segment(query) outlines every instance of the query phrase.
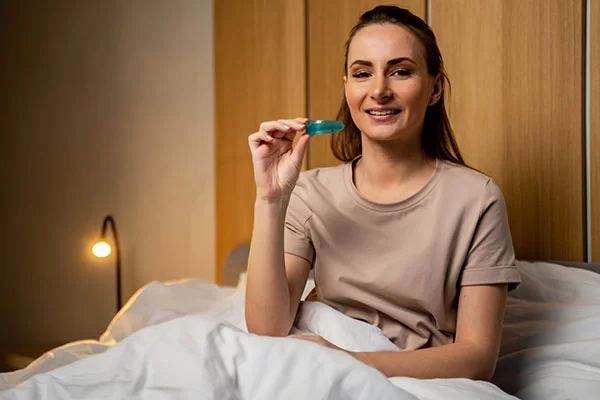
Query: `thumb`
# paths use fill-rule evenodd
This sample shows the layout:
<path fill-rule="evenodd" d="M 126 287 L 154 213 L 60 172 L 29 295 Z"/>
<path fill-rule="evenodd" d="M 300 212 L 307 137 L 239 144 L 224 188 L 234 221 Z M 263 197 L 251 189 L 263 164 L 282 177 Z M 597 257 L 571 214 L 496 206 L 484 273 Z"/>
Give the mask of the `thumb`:
<path fill-rule="evenodd" d="M 310 138 L 310 135 L 304 133 L 298 140 L 292 151 L 291 158 L 294 164 L 299 165 L 302 163 L 302 160 L 307 149 Z"/>

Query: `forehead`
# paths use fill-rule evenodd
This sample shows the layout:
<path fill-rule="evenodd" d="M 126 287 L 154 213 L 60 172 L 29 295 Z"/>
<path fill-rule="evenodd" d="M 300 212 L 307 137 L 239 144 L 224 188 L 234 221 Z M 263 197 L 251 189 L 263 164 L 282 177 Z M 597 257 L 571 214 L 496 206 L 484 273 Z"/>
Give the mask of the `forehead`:
<path fill-rule="evenodd" d="M 380 60 L 383 61 L 400 57 L 409 57 L 417 62 L 424 61 L 424 55 L 423 46 L 414 34 L 406 28 L 397 25 L 389 24 L 375 24 L 367 26 L 358 31 L 350 43 L 348 50 L 348 66 L 356 59 L 374 61 Z"/>

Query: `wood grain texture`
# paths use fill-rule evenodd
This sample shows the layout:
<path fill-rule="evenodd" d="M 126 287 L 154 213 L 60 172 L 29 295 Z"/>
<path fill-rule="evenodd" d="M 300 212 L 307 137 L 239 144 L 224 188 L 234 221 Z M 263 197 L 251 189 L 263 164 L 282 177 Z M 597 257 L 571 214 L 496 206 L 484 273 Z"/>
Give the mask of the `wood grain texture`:
<path fill-rule="evenodd" d="M 590 88 L 590 100 L 591 146 L 590 150 L 591 158 L 591 227 L 592 249 L 592 261 L 596 262 L 600 262 L 600 1 L 594 0 L 590 2 L 590 68 L 591 73 Z"/>
<path fill-rule="evenodd" d="M 470 164 L 492 176 L 500 186 L 507 202 L 510 224 L 517 257 L 523 259 L 545 259 L 584 260 L 583 163 L 583 1 L 488 0 L 482 3 L 469 0 L 431 0 L 431 24 L 438 38 L 452 85 L 450 116 L 461 150 Z"/>
<path fill-rule="evenodd" d="M 299 0 L 220 0 L 215 2 L 214 14 L 215 72 L 216 198 L 216 258 L 217 284 L 221 281 L 220 268 L 227 254 L 236 246 L 249 243 L 251 238 L 255 195 L 255 186 L 250 152 L 246 137 L 257 130 L 261 121 L 306 116 L 306 55 L 305 0 Z"/>
<path fill-rule="evenodd" d="M 426 0 L 411 0 L 386 2 L 379 0 L 309 0 L 308 13 L 309 39 L 309 93 L 309 118 L 314 119 L 335 119 L 341 102 L 343 93 L 344 59 L 344 46 L 350 32 L 362 13 L 381 4 L 394 4 L 408 9 L 425 20 L 426 6 Z M 333 155 L 330 149 L 330 135 L 312 137 L 311 142 L 309 168 L 334 166 L 340 163 Z"/>

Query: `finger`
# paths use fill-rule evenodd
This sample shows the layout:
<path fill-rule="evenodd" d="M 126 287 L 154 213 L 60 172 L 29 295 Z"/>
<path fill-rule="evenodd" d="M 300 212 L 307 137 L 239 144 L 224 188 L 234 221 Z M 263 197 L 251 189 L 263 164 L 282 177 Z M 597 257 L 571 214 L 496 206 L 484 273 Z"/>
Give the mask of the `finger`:
<path fill-rule="evenodd" d="M 303 338 L 299 337 L 298 338 L 294 338 L 296 339 L 304 341 L 308 341 L 313 343 L 320 344 L 317 340 L 312 338 L 307 337 Z"/>
<path fill-rule="evenodd" d="M 301 131 L 305 129 L 305 125 L 294 120 L 286 119 L 282 120 L 277 120 L 281 125 L 282 129 L 271 131 L 273 138 L 281 138 L 287 140 L 293 141 L 294 138 L 297 132 Z"/>
<path fill-rule="evenodd" d="M 298 118 L 294 118 L 294 120 L 302 124 L 306 124 L 306 123 L 308 120 L 308 118 L 302 117 L 296 117 Z"/>
<path fill-rule="evenodd" d="M 303 121 L 295 119 L 281 119 L 279 121 L 297 131 L 302 130 L 305 128 L 305 122 L 307 121 Z"/>
<path fill-rule="evenodd" d="M 290 336 L 286 336 L 289 338 L 303 340 L 307 340 L 312 341 L 313 336 L 309 335 L 288 335 Z"/>
<path fill-rule="evenodd" d="M 277 121 L 267 121 L 260 124 L 259 131 L 267 132 L 270 133 L 274 133 L 278 131 L 285 132 L 287 133 L 291 129 L 290 125 L 286 124 L 279 120 Z"/>
<path fill-rule="evenodd" d="M 255 150 L 256 149 L 260 146 L 262 142 L 271 143 L 274 139 L 273 137 L 266 132 L 259 131 L 250 135 L 248 139 L 251 150 Z"/>
<path fill-rule="evenodd" d="M 291 334 L 293 335 L 289 335 L 286 337 L 290 338 L 299 339 L 307 335 Z"/>
<path fill-rule="evenodd" d="M 291 158 L 294 164 L 299 165 L 301 164 L 305 154 L 308 147 L 309 139 L 310 141 L 311 135 L 303 134 L 298 140 L 296 144 L 292 150 Z"/>

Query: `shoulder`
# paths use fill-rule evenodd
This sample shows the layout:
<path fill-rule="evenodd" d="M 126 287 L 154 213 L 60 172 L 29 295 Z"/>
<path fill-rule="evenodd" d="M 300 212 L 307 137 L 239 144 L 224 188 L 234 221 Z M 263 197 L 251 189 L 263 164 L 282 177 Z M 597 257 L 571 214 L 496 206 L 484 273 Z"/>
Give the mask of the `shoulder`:
<path fill-rule="evenodd" d="M 344 164 L 335 167 L 325 168 L 317 168 L 301 172 L 291 196 L 288 208 L 288 217 L 296 215 L 300 216 L 305 222 L 312 216 L 314 211 L 322 208 L 326 204 L 330 203 L 344 188 Z"/>
<path fill-rule="evenodd" d="M 447 161 L 440 161 L 443 165 L 444 171 L 443 175 L 445 181 L 465 187 L 478 188 L 482 188 L 489 184 L 490 181 L 493 181 L 491 177 L 481 172 L 474 169 Z"/>
<path fill-rule="evenodd" d="M 461 198 L 471 205 L 479 204 L 484 208 L 486 203 L 499 201 L 503 203 L 504 199 L 500 188 L 493 178 L 481 172 L 471 168 L 446 161 L 441 161 L 443 164 L 443 172 L 441 182 L 447 193 L 454 198 Z"/>
<path fill-rule="evenodd" d="M 301 197 L 305 197 L 311 194 L 316 194 L 327 195 L 327 193 L 336 192 L 340 190 L 344 184 L 344 174 L 347 164 L 342 164 L 334 167 L 316 168 L 301 172 L 294 191 L 294 194 Z"/>

